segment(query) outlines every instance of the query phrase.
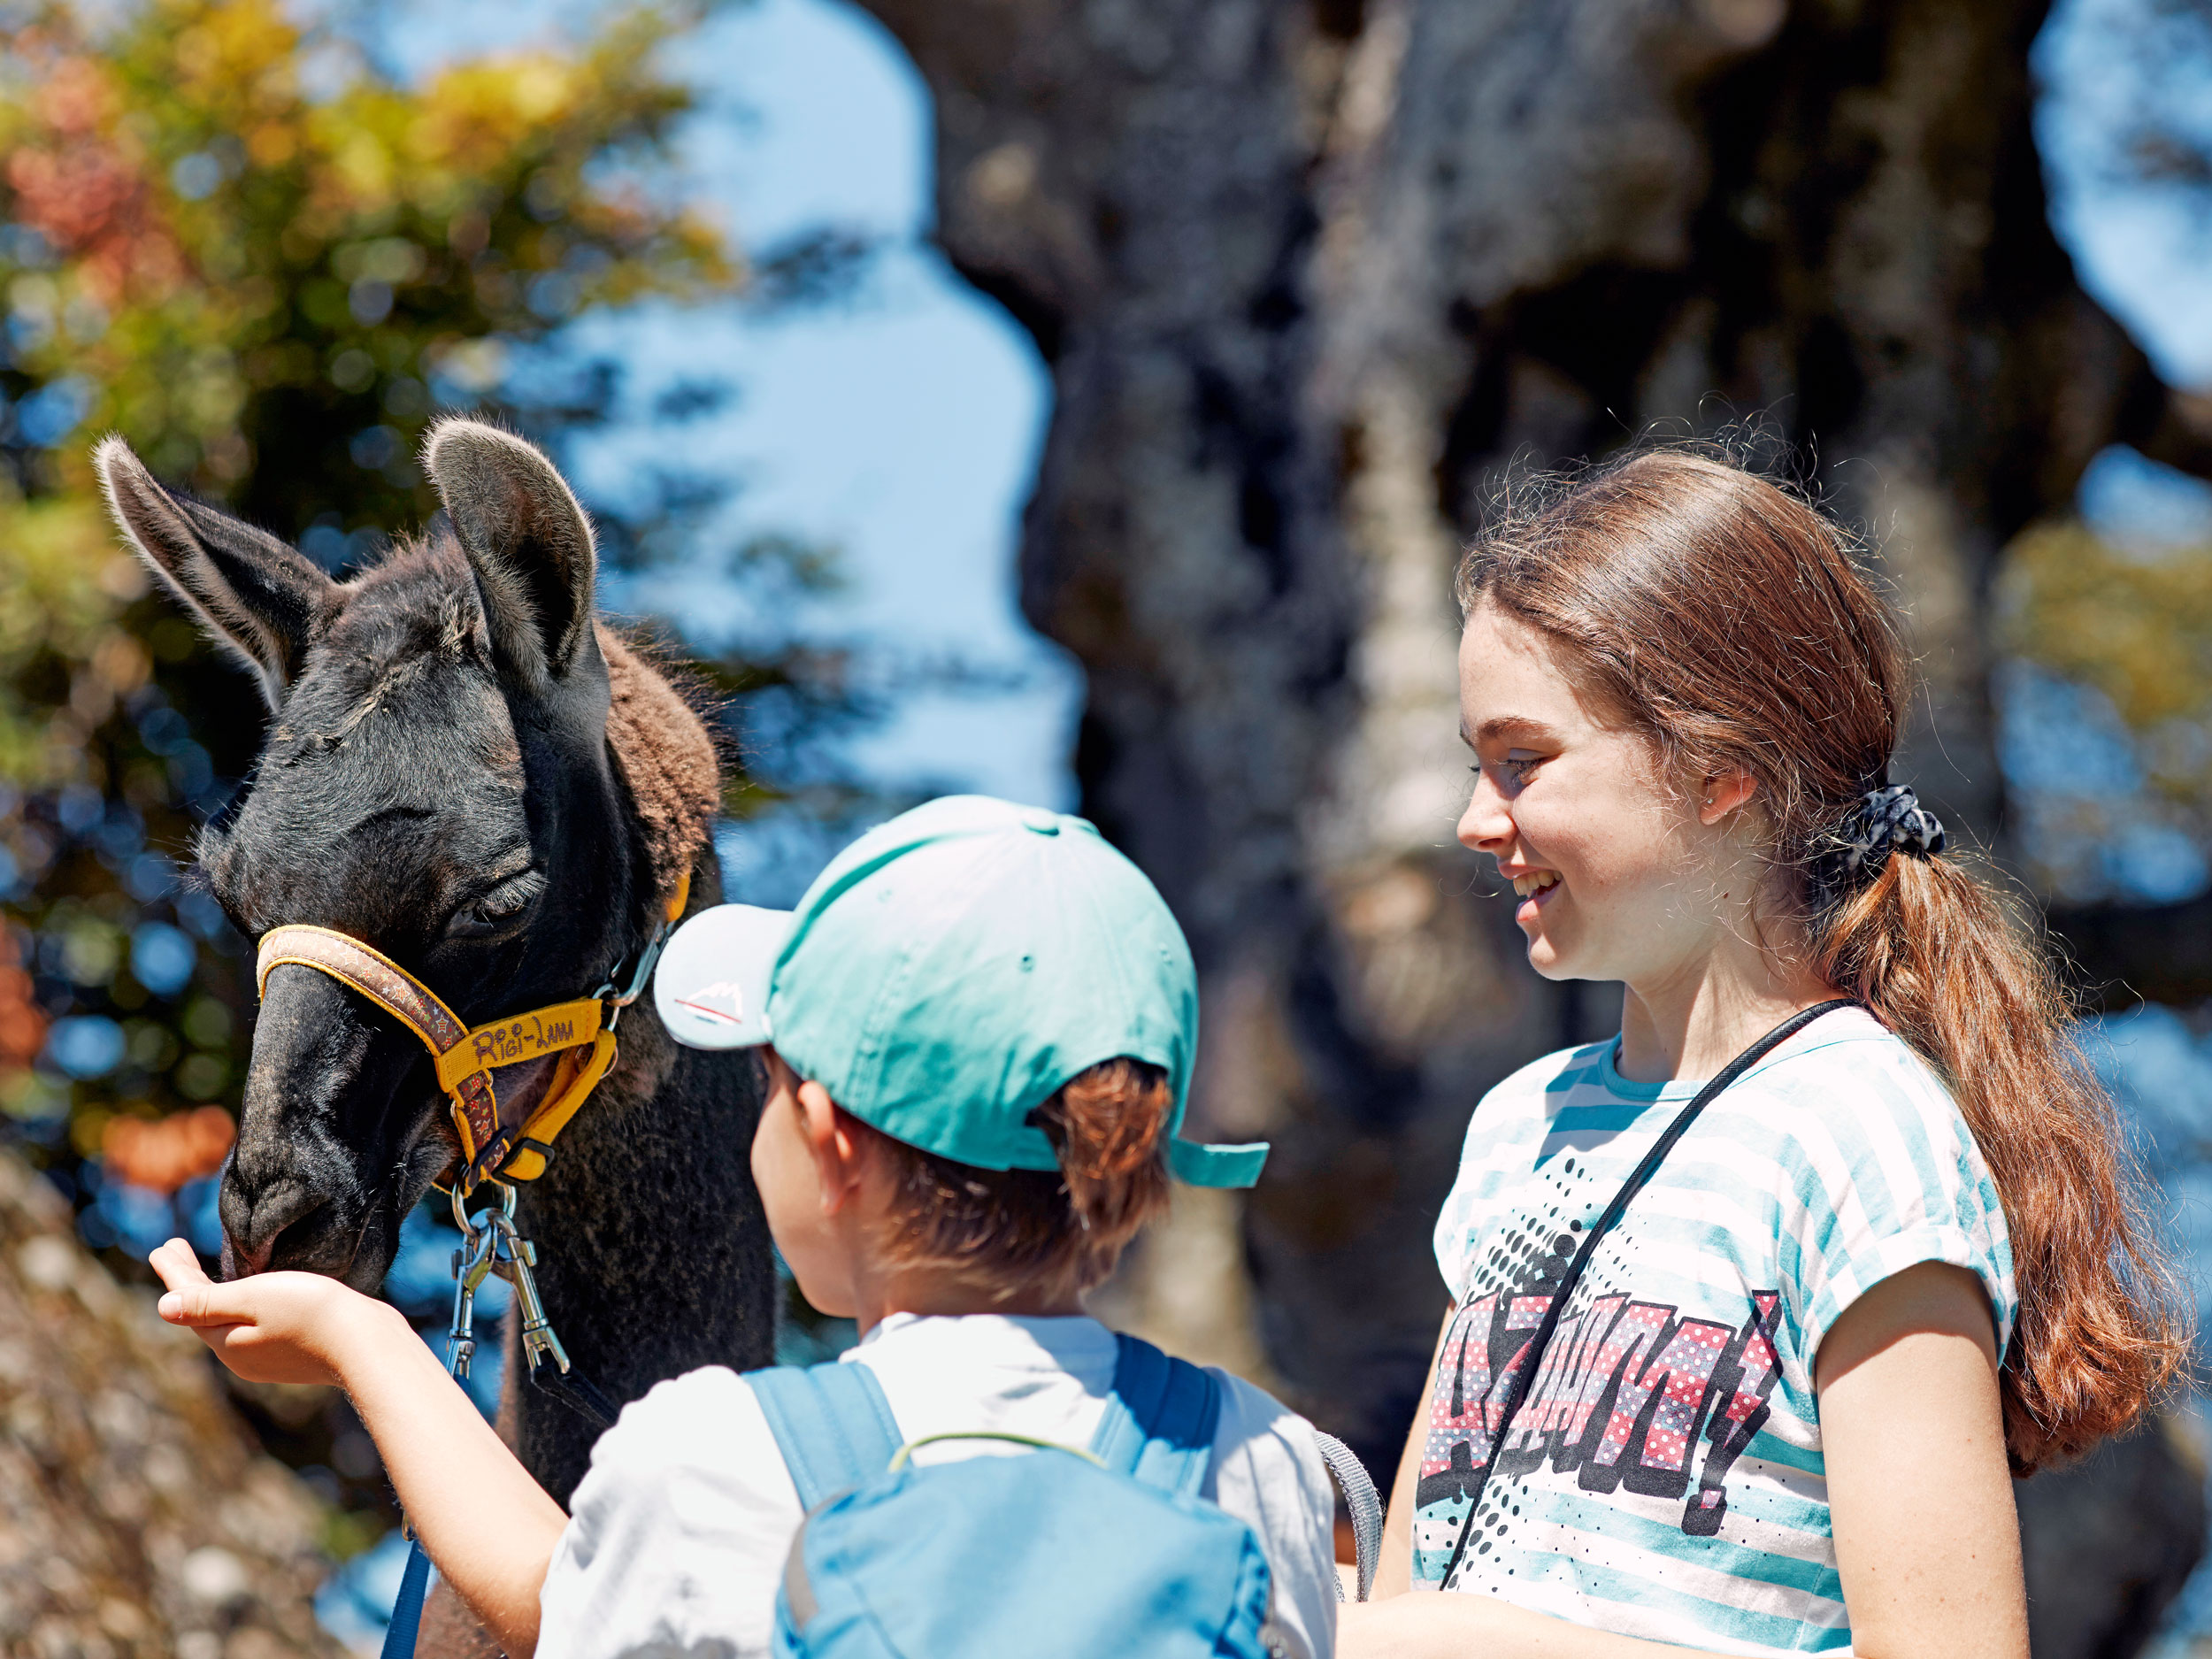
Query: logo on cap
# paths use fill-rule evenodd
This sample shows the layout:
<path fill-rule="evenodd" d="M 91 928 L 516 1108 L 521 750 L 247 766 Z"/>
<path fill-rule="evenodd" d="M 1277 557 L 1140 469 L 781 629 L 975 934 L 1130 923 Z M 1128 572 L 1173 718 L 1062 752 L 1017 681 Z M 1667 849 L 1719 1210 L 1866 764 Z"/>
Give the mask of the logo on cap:
<path fill-rule="evenodd" d="M 710 1019 L 741 1025 L 745 1021 L 743 988 L 737 981 L 723 980 L 703 987 L 675 999 L 678 1006 Z"/>

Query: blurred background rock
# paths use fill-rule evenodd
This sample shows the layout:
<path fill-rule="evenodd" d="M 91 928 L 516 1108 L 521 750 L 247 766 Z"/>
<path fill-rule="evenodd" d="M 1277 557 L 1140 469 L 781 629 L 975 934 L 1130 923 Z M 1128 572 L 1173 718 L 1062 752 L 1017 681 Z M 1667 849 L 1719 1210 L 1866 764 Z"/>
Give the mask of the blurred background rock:
<path fill-rule="evenodd" d="M 68 1203 L 14 1157 L 0 1156 L 0 1651 L 27 1655 L 176 1655 L 176 1659 L 274 1659 L 277 1655 L 339 1653 L 339 1644 L 319 1628 L 313 1601 L 326 1571 L 328 1510 L 289 1470 L 265 1452 L 225 1400 L 196 1339 L 160 1323 L 149 1289 L 120 1287 L 80 1243 Z"/>
<path fill-rule="evenodd" d="M 516 5 L 110 0 L 0 6 L 0 1167 L 34 1171 L 109 1275 L 141 1286 L 145 1248 L 175 1229 L 213 1247 L 212 1191 L 253 1016 L 239 941 L 188 873 L 191 826 L 223 806 L 258 741 L 257 698 L 117 552 L 88 488 L 90 436 L 120 429 L 157 467 L 348 569 L 430 511 L 413 444 L 435 408 L 493 408 L 561 453 L 605 530 L 610 598 L 709 664 L 746 747 L 720 845 L 738 896 L 787 900 L 845 836 L 923 793 L 973 787 L 1086 811 L 1156 877 L 1191 931 L 1205 987 L 1205 1051 L 1194 1109 L 1208 1133 L 1271 1135 L 1277 1155 L 1252 1199 L 1187 1194 L 1105 1297 L 1114 1317 L 1278 1385 L 1387 1472 L 1442 1304 L 1426 1240 L 1473 1100 L 1522 1059 L 1609 1027 L 1610 993 L 1536 981 L 1475 863 L 1457 847 L 1449 567 L 1507 462 L 1594 456 L 1644 433 L 1732 435 L 1850 518 L 1898 592 L 1929 687 L 1900 772 L 2016 875 L 2077 960 L 2095 1041 L 2200 1293 L 2212 1273 L 2212 5 L 2192 0 L 773 0 L 646 12 L 575 0 Z M 2183 1651 L 2212 1629 L 2199 1428 L 2190 1407 L 2023 1495 L 2039 1655 Z M 394 1519 L 372 1448 L 340 1402 L 234 1389 L 231 1404 L 312 1498 L 326 1626 L 366 1640 L 397 1573 Z M 388 1290 L 426 1326 L 442 1314 L 448 1232 L 426 1210 Z M 849 1339 L 793 1302 L 794 1357 Z"/>

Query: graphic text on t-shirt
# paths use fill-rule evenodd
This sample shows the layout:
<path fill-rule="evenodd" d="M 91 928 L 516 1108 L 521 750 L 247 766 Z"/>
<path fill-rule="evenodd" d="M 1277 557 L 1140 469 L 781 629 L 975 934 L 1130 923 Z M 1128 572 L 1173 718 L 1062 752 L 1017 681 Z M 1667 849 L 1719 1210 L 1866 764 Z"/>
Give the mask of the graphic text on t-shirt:
<path fill-rule="evenodd" d="M 1497 1471 L 1509 1478 L 1532 1472 L 1548 1461 L 1555 1473 L 1574 1473 L 1582 1489 L 1686 1499 L 1680 1526 L 1686 1534 L 1713 1536 L 1726 1510 L 1726 1473 L 1764 1424 L 1779 1370 L 1772 1341 L 1779 1294 L 1760 1290 L 1741 1328 L 1681 1316 L 1674 1306 L 1603 1294 L 1562 1317 L 1530 1394 L 1496 1460 Z M 1417 1499 L 1419 1507 L 1479 1499 L 1491 1447 L 1508 1395 L 1551 1297 L 1494 1291 L 1465 1302 L 1455 1317 L 1440 1356 Z M 1701 1440 L 1707 1446 L 1701 1462 L 1693 1454 Z"/>

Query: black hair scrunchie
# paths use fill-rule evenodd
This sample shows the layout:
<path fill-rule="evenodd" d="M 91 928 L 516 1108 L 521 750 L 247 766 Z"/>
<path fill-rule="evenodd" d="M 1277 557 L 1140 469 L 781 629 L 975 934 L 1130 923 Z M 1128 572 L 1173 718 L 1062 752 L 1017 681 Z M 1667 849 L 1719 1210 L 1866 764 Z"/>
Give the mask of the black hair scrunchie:
<path fill-rule="evenodd" d="M 1911 787 L 1900 785 L 1867 791 L 1847 810 L 1830 838 L 1817 850 L 1811 864 L 1811 884 L 1816 909 L 1825 910 L 1878 877 L 1893 852 L 1924 857 L 1940 854 L 1947 845 L 1945 829 L 1935 815 L 1920 805 Z"/>

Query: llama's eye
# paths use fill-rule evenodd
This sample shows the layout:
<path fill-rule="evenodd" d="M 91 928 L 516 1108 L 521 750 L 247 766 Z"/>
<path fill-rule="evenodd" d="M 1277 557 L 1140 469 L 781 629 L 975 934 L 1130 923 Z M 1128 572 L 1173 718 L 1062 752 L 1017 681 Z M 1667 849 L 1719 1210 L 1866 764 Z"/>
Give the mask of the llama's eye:
<path fill-rule="evenodd" d="M 524 917 L 546 888 L 545 877 L 532 870 L 503 882 L 457 909 L 448 922 L 447 933 L 455 938 L 485 938 L 507 931 Z"/>

